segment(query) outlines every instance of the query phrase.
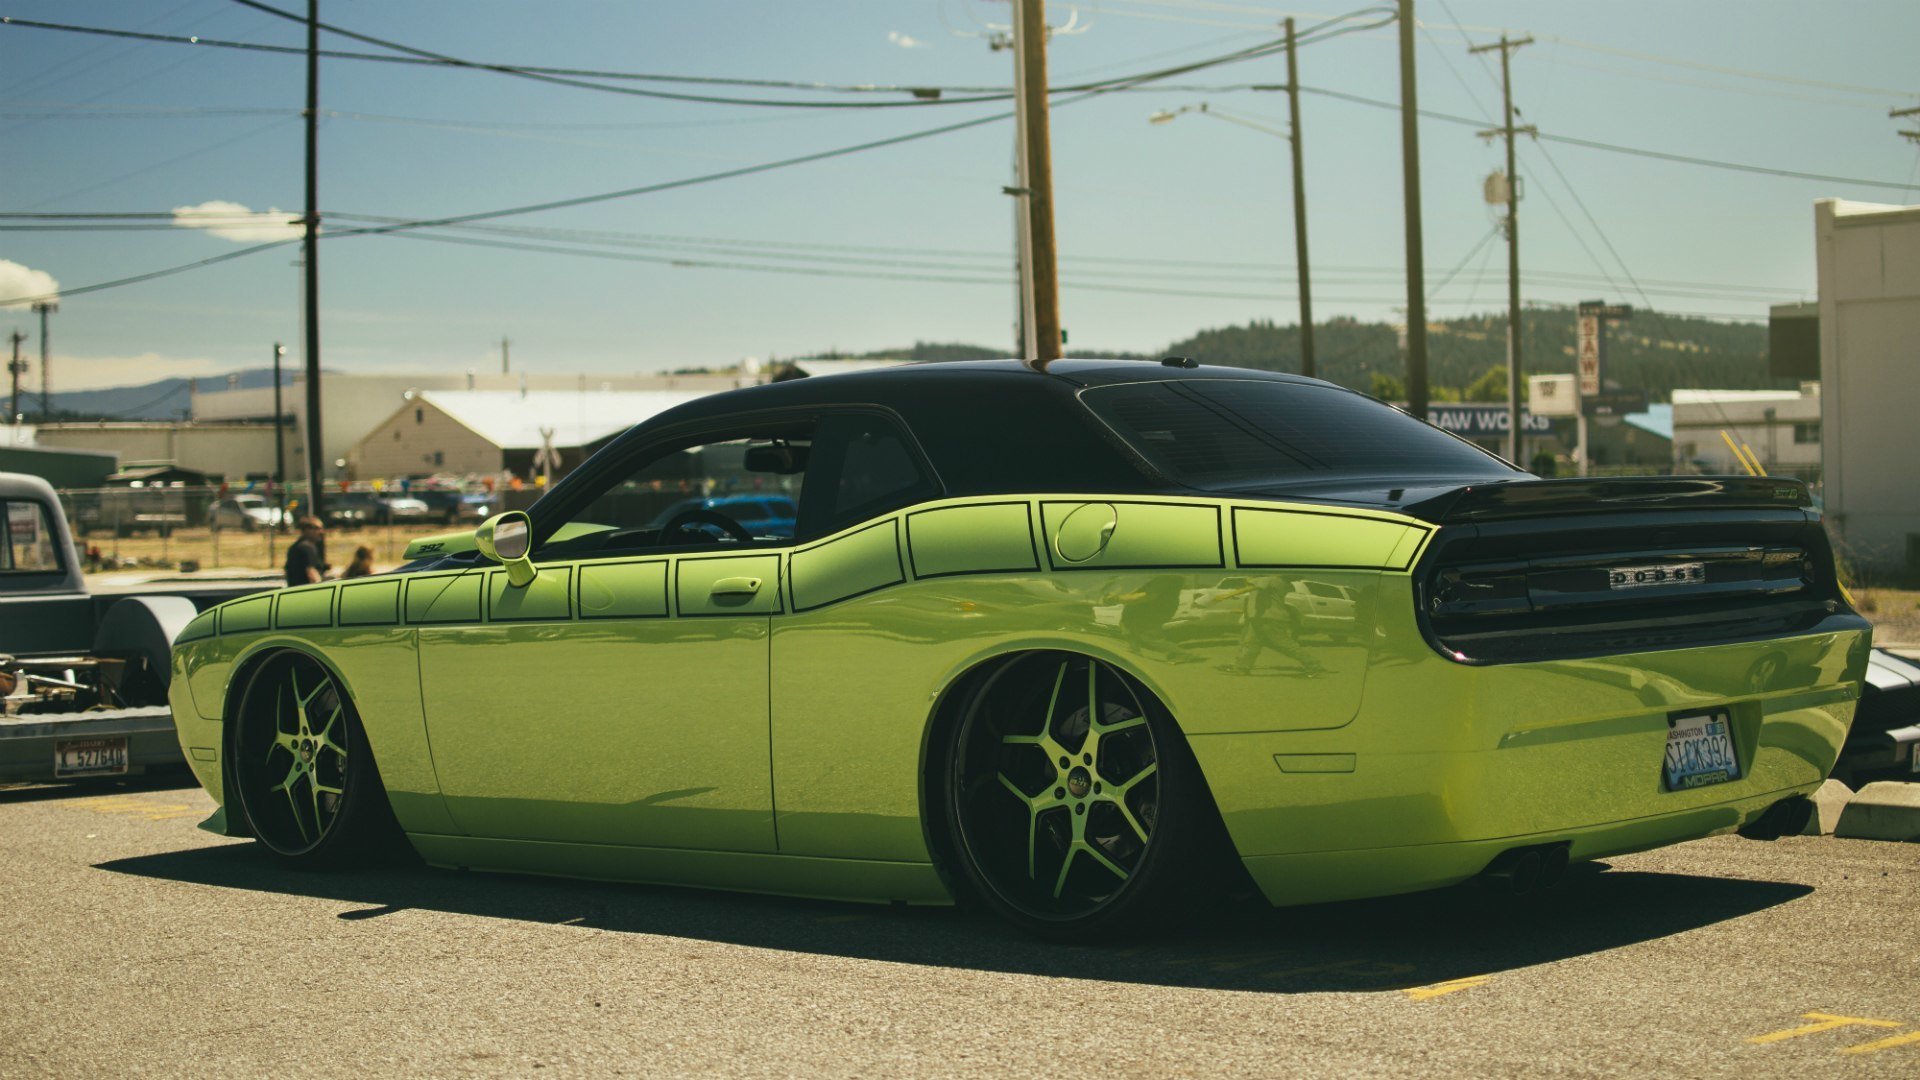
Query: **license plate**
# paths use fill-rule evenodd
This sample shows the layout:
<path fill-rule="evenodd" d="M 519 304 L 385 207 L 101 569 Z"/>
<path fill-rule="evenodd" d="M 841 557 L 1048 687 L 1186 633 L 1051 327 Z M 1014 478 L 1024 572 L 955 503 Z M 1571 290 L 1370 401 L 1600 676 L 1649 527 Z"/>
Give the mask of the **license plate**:
<path fill-rule="evenodd" d="M 125 736 L 98 739 L 65 741 L 56 743 L 54 773 L 57 778 L 69 778 L 126 774 L 129 768 L 128 740 Z"/>
<path fill-rule="evenodd" d="M 1723 711 L 1672 717 L 1670 721 L 1665 753 L 1664 770 L 1667 790 L 1682 790 L 1740 779 L 1740 770 L 1728 715 Z"/>

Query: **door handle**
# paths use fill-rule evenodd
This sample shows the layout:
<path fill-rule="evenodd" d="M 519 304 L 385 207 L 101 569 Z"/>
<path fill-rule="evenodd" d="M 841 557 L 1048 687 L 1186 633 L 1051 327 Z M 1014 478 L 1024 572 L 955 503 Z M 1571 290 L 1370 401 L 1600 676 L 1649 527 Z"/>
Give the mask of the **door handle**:
<path fill-rule="evenodd" d="M 762 579 L 757 577 L 737 576 L 718 579 L 710 588 L 710 597 L 731 596 L 747 596 L 757 594 L 762 584 Z"/>

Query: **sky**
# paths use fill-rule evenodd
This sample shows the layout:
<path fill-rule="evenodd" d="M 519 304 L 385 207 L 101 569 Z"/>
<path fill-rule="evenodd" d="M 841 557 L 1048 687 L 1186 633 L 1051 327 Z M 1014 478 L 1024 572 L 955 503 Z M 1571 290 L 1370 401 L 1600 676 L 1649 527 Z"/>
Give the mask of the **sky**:
<path fill-rule="evenodd" d="M 590 230 L 623 260 L 452 243 L 450 239 L 571 246 L 565 234 L 450 232 L 332 238 L 321 245 L 322 360 L 329 369 L 390 372 L 495 369 L 504 335 L 517 369 L 618 373 L 734 363 L 743 358 L 960 341 L 1013 348 L 1011 121 L 769 172 L 492 222 L 516 230 Z M 1521 250 L 1528 302 L 1616 301 L 1762 321 L 1769 303 L 1814 298 L 1812 203 L 1821 198 L 1920 203 L 1920 144 L 1901 138 L 1888 109 L 1920 104 L 1920 5 L 1904 0 L 1577 3 L 1417 0 L 1420 106 L 1494 127 L 1498 124 L 1498 57 L 1466 51 L 1505 32 L 1535 38 L 1512 56 L 1515 103 L 1540 132 L 1666 153 L 1895 185 L 1888 187 L 1759 175 L 1554 143 L 1522 143 Z M 166 213 L 182 208 L 281 212 L 237 230 L 0 231 L 0 299 L 69 289 L 204 259 L 287 234 L 277 223 L 302 207 L 304 58 L 0 26 L 0 211 Z M 1278 55 L 1186 74 L 1163 86 L 1055 104 L 1051 115 L 1063 310 L 1071 355 L 1157 350 L 1202 328 L 1297 317 L 1285 94 L 1232 88 L 1285 81 Z M 322 213 L 417 218 L 474 212 L 671 181 L 1001 114 L 1002 102 L 830 110 L 661 100 L 554 85 L 488 72 L 334 59 L 321 63 L 320 191 Z M 325 0 L 323 22 L 470 60 L 628 72 L 873 85 L 1006 86 L 1012 54 L 988 46 L 1011 12 L 1004 0 L 700 1 Z M 297 244 L 148 282 L 64 299 L 51 327 L 56 391 L 263 366 L 276 339 L 301 354 Z M 1306 92 L 1301 111 L 1316 318 L 1392 319 L 1404 299 L 1401 153 L 1397 112 Z M 1287 14 L 1306 27 L 1355 9 L 1246 0 L 1049 0 L 1054 85 L 1189 64 L 1273 41 Z M 1503 153 L 1471 125 L 1426 118 L 1420 126 L 1427 277 L 1435 318 L 1503 308 L 1505 260 L 1481 186 Z M 301 46 L 301 26 L 227 0 L 13 0 L 1 14 L 24 19 Z M 1305 87 L 1391 101 L 1400 92 L 1395 30 L 1383 25 L 1302 46 L 1299 75 Z M 764 100 L 907 101 L 906 96 L 621 81 L 617 85 Z M 0 309 L 0 333 L 21 328 L 37 358 L 37 319 L 18 306 Z M 322 47 L 385 51 L 323 34 Z"/>

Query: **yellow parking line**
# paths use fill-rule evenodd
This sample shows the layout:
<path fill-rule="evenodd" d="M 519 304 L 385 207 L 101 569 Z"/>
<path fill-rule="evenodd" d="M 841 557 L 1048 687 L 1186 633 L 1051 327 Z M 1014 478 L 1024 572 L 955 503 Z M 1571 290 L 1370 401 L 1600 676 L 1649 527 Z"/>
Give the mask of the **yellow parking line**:
<path fill-rule="evenodd" d="M 1422 1001 L 1482 986 L 1491 981 L 1492 975 L 1475 975 L 1420 987 L 1406 988 L 1401 991 L 1414 1001 Z"/>
<path fill-rule="evenodd" d="M 200 811 L 184 803 L 116 796 L 103 797 L 75 800 L 67 805 L 97 813 L 138 817 L 151 821 L 159 821 L 198 816 Z"/>
<path fill-rule="evenodd" d="M 1920 1031 L 1913 1031 L 1868 1043 L 1842 1049 L 1840 1052 L 1844 1054 L 1865 1054 L 1892 1048 L 1920 1043 Z"/>
<path fill-rule="evenodd" d="M 1885 1028 L 1897 1028 L 1903 1026 L 1899 1022 L 1875 1019 L 1847 1017 L 1817 1012 L 1804 1013 L 1801 1018 L 1816 1021 L 1806 1025 L 1753 1037 L 1745 1040 L 1754 1044 L 1767 1044 L 1852 1026 L 1863 1026 Z"/>

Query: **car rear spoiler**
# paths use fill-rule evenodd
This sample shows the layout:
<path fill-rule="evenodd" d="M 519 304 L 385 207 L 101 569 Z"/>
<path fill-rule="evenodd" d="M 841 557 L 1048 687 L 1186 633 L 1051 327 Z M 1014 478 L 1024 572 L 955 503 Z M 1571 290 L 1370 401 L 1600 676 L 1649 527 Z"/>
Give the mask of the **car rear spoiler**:
<path fill-rule="evenodd" d="M 1805 483 L 1791 478 L 1731 476 L 1695 477 L 1620 477 L 1537 480 L 1466 485 L 1406 507 L 1407 511 L 1426 520 L 1441 524 L 1591 513 L 1615 513 L 1651 510 L 1805 509 L 1813 505 Z"/>

